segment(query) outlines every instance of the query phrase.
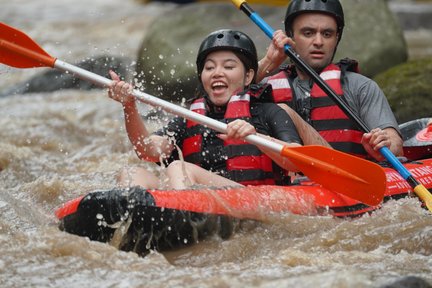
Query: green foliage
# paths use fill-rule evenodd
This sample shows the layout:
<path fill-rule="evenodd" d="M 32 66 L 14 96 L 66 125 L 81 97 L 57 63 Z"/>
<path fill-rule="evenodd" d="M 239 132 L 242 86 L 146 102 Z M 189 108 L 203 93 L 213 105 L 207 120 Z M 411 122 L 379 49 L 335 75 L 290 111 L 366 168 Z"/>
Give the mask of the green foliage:
<path fill-rule="evenodd" d="M 403 64 L 394 67 L 378 75 L 374 79 L 383 90 L 394 112 L 399 123 L 425 117 L 432 117 L 432 58 L 426 58 L 407 62 Z"/>

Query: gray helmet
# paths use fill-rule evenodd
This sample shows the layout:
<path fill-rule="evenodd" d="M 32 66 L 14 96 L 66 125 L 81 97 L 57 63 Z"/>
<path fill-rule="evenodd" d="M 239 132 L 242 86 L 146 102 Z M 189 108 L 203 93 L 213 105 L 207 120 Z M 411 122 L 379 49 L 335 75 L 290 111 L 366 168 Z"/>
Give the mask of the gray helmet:
<path fill-rule="evenodd" d="M 200 46 L 198 53 L 196 62 L 198 74 L 200 75 L 203 69 L 205 59 L 209 53 L 220 50 L 231 50 L 239 57 L 247 69 L 253 69 L 256 73 L 258 66 L 257 53 L 256 48 L 252 40 L 247 35 L 242 32 L 228 29 L 221 29 L 223 30 L 218 30 L 211 33 L 204 39 Z"/>
<path fill-rule="evenodd" d="M 340 41 L 342 34 L 344 26 L 344 16 L 343 9 L 339 1 L 340 0 L 292 0 L 289 5 L 286 12 L 285 21 L 285 30 L 287 33 L 292 32 L 292 24 L 295 17 L 301 14 L 311 12 L 316 12 L 325 13 L 330 15 L 334 17 L 337 23 L 339 36 L 337 41 Z"/>

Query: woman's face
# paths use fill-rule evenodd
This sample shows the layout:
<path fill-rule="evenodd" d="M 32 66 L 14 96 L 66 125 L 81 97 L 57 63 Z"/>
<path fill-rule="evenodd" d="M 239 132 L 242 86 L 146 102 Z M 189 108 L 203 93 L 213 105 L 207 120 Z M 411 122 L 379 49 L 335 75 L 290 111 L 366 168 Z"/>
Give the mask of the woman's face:
<path fill-rule="evenodd" d="M 241 91 L 250 84 L 254 76 L 254 72 L 251 68 L 249 71 L 245 71 L 245 67 L 239 58 L 231 51 L 225 50 L 211 52 L 206 58 L 203 70 L 201 74 L 201 79 L 204 89 L 207 93 L 212 103 L 217 106 L 223 106 L 228 103 L 231 96 Z"/>

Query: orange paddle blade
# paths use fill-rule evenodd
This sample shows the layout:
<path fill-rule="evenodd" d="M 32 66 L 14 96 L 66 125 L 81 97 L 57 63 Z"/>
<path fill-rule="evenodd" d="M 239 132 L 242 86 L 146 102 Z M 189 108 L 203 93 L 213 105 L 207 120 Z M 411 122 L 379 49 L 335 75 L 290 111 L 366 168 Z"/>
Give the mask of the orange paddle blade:
<path fill-rule="evenodd" d="M 9 66 L 20 68 L 49 67 L 53 67 L 56 59 L 52 57 L 46 52 L 36 43 L 32 39 L 22 32 L 5 24 L 0 22 L 0 62 Z"/>
<path fill-rule="evenodd" d="M 374 163 L 339 151 L 320 146 L 289 147 L 285 146 L 281 153 L 281 155 L 286 157 L 300 170 L 312 180 L 333 191 L 339 193 L 357 200 L 368 205 L 375 206 L 382 202 L 386 186 L 386 178 L 384 170 L 382 167 Z"/>

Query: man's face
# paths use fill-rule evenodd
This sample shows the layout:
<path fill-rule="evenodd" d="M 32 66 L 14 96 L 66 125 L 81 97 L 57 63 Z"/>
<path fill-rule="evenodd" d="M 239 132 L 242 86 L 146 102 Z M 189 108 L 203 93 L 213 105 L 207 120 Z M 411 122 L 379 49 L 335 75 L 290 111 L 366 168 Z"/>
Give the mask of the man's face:
<path fill-rule="evenodd" d="M 293 39 L 295 42 L 295 51 L 299 54 L 301 59 L 302 59 L 318 73 L 331 63 L 338 41 L 337 24 L 335 19 L 328 15 L 320 13 L 304 13 L 295 18 L 292 26 L 293 34 Z"/>

